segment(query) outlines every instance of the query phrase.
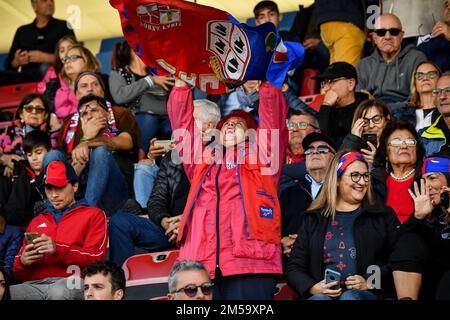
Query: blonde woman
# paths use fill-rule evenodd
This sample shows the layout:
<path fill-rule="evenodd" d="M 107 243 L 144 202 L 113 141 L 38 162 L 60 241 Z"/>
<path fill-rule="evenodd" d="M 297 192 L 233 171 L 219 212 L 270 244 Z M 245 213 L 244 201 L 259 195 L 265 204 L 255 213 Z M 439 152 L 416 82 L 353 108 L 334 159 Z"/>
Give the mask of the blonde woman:
<path fill-rule="evenodd" d="M 286 276 L 289 284 L 305 299 L 318 300 L 374 300 L 387 293 L 392 277 L 388 262 L 389 256 L 394 244 L 395 232 L 398 221 L 393 211 L 381 203 L 375 203 L 372 194 L 368 164 L 361 153 L 342 149 L 335 155 L 326 176 L 322 190 L 307 212 L 287 266 Z M 325 283 L 325 272 L 328 269 L 336 275 L 335 279 L 341 280 Z M 373 271 L 370 267 L 380 270 L 378 281 L 367 280 Z"/>

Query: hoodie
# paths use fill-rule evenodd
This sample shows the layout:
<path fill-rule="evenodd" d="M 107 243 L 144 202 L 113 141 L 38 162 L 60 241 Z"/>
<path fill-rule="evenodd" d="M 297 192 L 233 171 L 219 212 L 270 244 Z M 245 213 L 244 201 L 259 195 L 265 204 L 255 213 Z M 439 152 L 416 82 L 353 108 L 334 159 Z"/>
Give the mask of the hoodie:
<path fill-rule="evenodd" d="M 410 83 L 411 77 L 417 65 L 422 62 L 427 60 L 426 56 L 421 52 L 415 49 L 413 45 L 409 45 L 401 49 L 400 53 L 389 63 L 385 61 L 377 48 L 370 56 L 361 60 L 357 66 L 358 82 L 356 90 L 366 89 L 376 98 L 388 96 L 396 98 L 400 101 L 406 101 L 410 92 Z"/>

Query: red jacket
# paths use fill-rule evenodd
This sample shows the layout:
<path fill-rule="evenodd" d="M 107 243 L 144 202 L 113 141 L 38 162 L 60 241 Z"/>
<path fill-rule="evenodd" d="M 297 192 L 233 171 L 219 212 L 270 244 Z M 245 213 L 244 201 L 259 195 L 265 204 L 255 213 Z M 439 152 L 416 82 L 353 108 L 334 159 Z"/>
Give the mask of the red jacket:
<path fill-rule="evenodd" d="M 102 210 L 95 207 L 83 205 L 77 205 L 62 216 L 58 224 L 50 212 L 44 212 L 35 217 L 27 228 L 27 232 L 36 232 L 50 236 L 56 242 L 56 254 L 47 254 L 40 260 L 27 267 L 21 263 L 20 258 L 26 245 L 26 240 L 25 238 L 21 249 L 15 258 L 14 265 L 14 275 L 18 281 L 27 281 L 43 279 L 49 277 L 67 277 L 73 274 L 67 271 L 68 266 L 74 265 L 78 266 L 81 270 L 93 262 L 104 260 L 106 253 L 108 237 L 106 216 Z"/>
<path fill-rule="evenodd" d="M 214 271 L 216 267 L 220 268 L 224 276 L 252 273 L 281 273 L 280 210 L 276 189 L 287 144 L 287 129 L 285 123 L 287 108 L 282 93 L 270 84 L 263 84 L 260 88 L 259 124 L 258 133 L 266 129 L 279 129 L 278 136 L 269 132 L 268 141 L 273 140 L 275 146 L 279 150 L 271 150 L 271 143 L 264 144 L 257 134 L 257 143 L 243 143 L 227 150 L 228 158 L 221 163 L 214 162 L 211 150 L 207 150 L 203 153 L 198 152 L 200 137 L 192 137 L 196 132 L 194 128 L 192 95 L 188 87 L 173 89 L 168 104 L 168 111 L 178 149 L 191 185 L 190 191 L 178 234 L 178 241 L 181 245 L 179 259 L 201 260 L 214 278 Z M 259 151 L 267 149 L 267 154 L 275 154 L 270 165 L 263 165 L 261 161 L 251 164 L 252 154 L 259 156 L 256 152 L 257 147 Z M 270 175 L 261 175 L 261 168 L 274 167 Z M 203 155 L 202 161 L 196 162 L 195 151 Z M 193 163 L 187 163 L 183 160 L 189 157 Z M 216 149 L 216 153 L 222 149 Z"/>

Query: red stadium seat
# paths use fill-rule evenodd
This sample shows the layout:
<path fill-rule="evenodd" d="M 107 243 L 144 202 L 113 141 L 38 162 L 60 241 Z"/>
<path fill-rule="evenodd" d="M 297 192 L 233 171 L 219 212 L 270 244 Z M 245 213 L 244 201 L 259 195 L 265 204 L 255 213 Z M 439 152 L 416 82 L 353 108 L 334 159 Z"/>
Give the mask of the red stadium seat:
<path fill-rule="evenodd" d="M 316 79 L 312 79 L 312 77 L 320 73 L 318 69 L 305 69 L 303 72 L 303 76 L 301 82 L 301 88 L 300 95 L 302 96 L 309 95 L 313 95 L 317 93 L 316 89 L 317 87 L 317 81 Z"/>
<path fill-rule="evenodd" d="M 168 250 L 165 251 L 143 254 L 132 256 L 125 261 L 122 267 L 124 271 L 127 282 L 127 286 L 136 286 L 148 284 L 166 283 L 171 269 L 179 255 L 179 250 Z"/>
<path fill-rule="evenodd" d="M 281 280 L 276 286 L 276 290 L 277 290 L 274 296 L 274 300 L 297 300 L 299 299 L 299 295 L 290 287 L 288 285 L 285 280 Z"/>
<path fill-rule="evenodd" d="M 321 104 L 322 104 L 324 99 L 324 95 L 318 94 L 315 95 L 301 96 L 298 98 L 301 100 L 317 111 L 319 112 L 320 110 Z"/>
<path fill-rule="evenodd" d="M 3 111 L 7 111 L 3 109 L 5 109 L 14 113 L 16 108 L 17 108 L 24 96 L 25 96 L 31 93 L 35 93 L 37 88 L 38 82 L 34 82 L 32 83 L 28 83 L 20 84 L 5 86 L 0 87 L 0 108 Z"/>

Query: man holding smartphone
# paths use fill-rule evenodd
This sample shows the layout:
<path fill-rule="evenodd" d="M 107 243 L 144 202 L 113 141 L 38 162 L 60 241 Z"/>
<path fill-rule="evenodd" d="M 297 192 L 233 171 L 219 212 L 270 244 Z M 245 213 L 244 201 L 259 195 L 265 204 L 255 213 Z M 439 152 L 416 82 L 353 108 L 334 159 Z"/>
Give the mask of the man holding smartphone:
<path fill-rule="evenodd" d="M 108 235 L 106 217 L 103 211 L 95 207 L 88 206 L 85 200 L 75 202 L 75 193 L 78 188 L 78 178 L 73 168 L 67 162 L 55 161 L 48 164 L 44 170 L 44 179 L 45 191 L 50 204 L 45 210 L 31 221 L 26 231 L 29 235 L 34 232 L 40 235 L 29 243 L 25 240 L 14 262 L 14 276 L 19 281 L 25 282 L 11 287 L 11 297 L 15 300 L 83 300 L 83 282 L 74 272 L 74 267 L 81 269 L 96 261 L 100 261 L 105 258 Z"/>

